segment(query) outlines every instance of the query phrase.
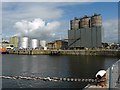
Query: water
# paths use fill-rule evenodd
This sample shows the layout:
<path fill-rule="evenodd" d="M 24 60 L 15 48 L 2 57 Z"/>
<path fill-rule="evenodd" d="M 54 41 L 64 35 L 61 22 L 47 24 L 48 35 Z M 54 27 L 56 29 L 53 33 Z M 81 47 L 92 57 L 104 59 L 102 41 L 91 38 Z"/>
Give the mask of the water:
<path fill-rule="evenodd" d="M 2 70 L 3 75 L 10 76 L 18 75 L 29 76 L 34 76 L 49 77 L 47 76 L 54 77 L 66 77 L 85 78 L 94 78 L 98 70 L 102 69 L 106 69 L 109 67 L 118 60 L 118 58 L 112 57 L 91 56 L 58 56 L 40 55 L 12 55 L 8 54 L 10 55 L 3 55 L 2 60 L 2 66 L 3 66 Z M 4 79 L 2 80 L 3 84 L 2 83 L 3 88 L 82 88 L 88 84 L 89 83 L 73 82 L 49 82 L 51 81 L 46 82 L 41 80 L 34 80 L 36 81 L 28 80 L 16 80 Z"/>

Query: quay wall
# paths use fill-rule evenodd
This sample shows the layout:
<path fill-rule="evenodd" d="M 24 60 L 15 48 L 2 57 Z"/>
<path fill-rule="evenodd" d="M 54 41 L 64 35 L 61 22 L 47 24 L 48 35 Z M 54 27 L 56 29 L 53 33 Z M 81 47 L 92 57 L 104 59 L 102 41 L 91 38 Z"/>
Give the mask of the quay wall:
<path fill-rule="evenodd" d="M 120 56 L 120 50 L 41 50 L 37 49 L 39 50 L 10 50 L 8 51 L 10 55 L 11 54 L 15 54 L 30 55 L 94 55 L 98 56 L 96 55 L 103 56 Z"/>
<path fill-rule="evenodd" d="M 9 54 L 14 54 L 27 55 L 46 55 L 50 54 L 50 51 L 48 50 L 9 50 L 9 52 L 8 50 Z"/>
<path fill-rule="evenodd" d="M 98 56 L 96 55 L 105 56 L 120 56 L 120 50 L 74 50 L 70 51 L 61 51 L 61 54 L 66 55 L 95 55 Z"/>

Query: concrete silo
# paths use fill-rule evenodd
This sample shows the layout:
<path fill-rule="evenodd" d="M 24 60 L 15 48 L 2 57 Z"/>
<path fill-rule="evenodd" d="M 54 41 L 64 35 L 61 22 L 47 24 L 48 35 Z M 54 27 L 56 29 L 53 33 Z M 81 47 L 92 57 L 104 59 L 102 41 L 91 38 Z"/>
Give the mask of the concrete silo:
<path fill-rule="evenodd" d="M 102 26 L 102 16 L 99 14 L 94 14 L 91 18 L 91 27 L 95 27 Z"/>
<path fill-rule="evenodd" d="M 82 19 L 81 17 L 80 26 L 80 28 L 89 28 L 90 26 L 90 17 L 89 17 L 85 15 Z"/>
<path fill-rule="evenodd" d="M 74 19 L 70 21 L 71 30 L 78 30 L 80 27 L 80 19 L 79 19 L 75 17 Z"/>

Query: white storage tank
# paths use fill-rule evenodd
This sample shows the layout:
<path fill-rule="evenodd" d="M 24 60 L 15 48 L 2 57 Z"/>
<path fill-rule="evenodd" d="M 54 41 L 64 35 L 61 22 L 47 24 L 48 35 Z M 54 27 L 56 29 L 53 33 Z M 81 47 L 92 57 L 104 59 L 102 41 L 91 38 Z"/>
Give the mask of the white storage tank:
<path fill-rule="evenodd" d="M 46 43 L 46 41 L 45 40 L 41 40 L 40 43 L 40 45 L 45 49 L 43 50 L 47 50 Z"/>
<path fill-rule="evenodd" d="M 31 48 L 35 48 L 34 49 L 38 47 L 38 40 L 36 39 L 31 39 Z"/>
<path fill-rule="evenodd" d="M 28 42 L 29 38 L 27 37 L 22 37 L 21 40 L 21 48 L 28 48 L 28 46 L 29 40 Z"/>
<path fill-rule="evenodd" d="M 46 46 L 46 41 L 45 40 L 41 40 L 40 43 L 41 46 L 44 47 Z"/>

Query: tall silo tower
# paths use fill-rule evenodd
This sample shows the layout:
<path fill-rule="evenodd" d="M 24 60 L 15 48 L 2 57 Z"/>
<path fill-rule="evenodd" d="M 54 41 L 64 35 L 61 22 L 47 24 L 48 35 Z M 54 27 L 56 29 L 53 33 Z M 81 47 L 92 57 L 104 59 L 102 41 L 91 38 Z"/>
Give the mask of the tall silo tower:
<path fill-rule="evenodd" d="M 91 27 L 97 27 L 102 26 L 102 16 L 99 14 L 94 14 L 91 18 Z"/>
<path fill-rule="evenodd" d="M 75 17 L 74 19 L 70 21 L 70 30 L 78 30 L 80 27 L 80 19 L 79 19 Z"/>
<path fill-rule="evenodd" d="M 82 19 L 81 17 L 80 27 L 83 28 L 89 28 L 90 26 L 89 22 L 90 24 L 90 17 L 89 17 L 85 15 Z"/>

